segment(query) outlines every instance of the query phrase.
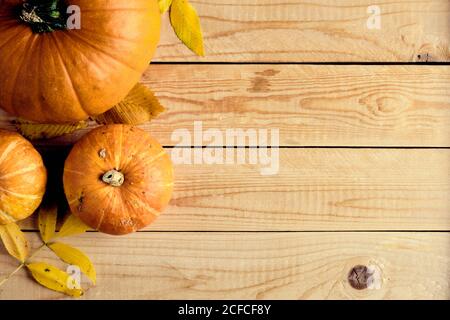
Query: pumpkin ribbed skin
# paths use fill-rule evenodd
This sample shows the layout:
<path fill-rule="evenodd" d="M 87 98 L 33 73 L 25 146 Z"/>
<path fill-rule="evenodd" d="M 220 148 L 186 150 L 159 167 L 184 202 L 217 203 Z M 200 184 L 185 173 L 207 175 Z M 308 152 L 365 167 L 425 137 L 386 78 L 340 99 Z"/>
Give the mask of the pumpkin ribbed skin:
<path fill-rule="evenodd" d="M 0 130 L 0 224 L 6 224 L 25 219 L 35 211 L 41 203 L 45 190 L 47 178 L 47 174 L 41 156 L 27 140 L 20 135 L 16 133 Z"/>
<path fill-rule="evenodd" d="M 9 113 L 26 119 L 43 123 L 58 123 L 79 121 L 105 112 L 123 99 L 138 81 L 150 62 L 159 40 L 160 32 L 160 15 L 157 0 L 116 0 L 112 1 L 94 0 L 75 0 L 65 1 L 69 5 L 78 5 L 81 10 L 81 30 L 59 30 L 48 33 L 34 33 L 28 25 L 20 22 L 13 12 L 14 8 L 21 4 L 23 0 L 0 0 L 0 107 Z"/>
<path fill-rule="evenodd" d="M 128 234 L 144 227 L 153 222 L 170 200 L 173 186 L 173 168 L 170 158 L 158 142 L 147 133 L 135 127 L 124 125 L 108 125 L 93 130 L 76 143 L 65 162 L 64 175 L 64 189 L 72 213 L 79 217 L 84 223 L 93 228 L 102 232 L 114 235 Z M 123 184 L 116 186 L 109 184 L 103 180 L 112 169 L 123 175 Z"/>

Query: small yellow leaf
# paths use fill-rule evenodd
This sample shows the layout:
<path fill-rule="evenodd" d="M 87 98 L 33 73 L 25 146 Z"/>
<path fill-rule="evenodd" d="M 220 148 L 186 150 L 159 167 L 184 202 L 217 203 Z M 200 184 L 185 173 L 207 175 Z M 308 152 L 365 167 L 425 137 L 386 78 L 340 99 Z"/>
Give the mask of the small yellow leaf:
<path fill-rule="evenodd" d="M 24 234 L 16 223 L 11 223 L 6 225 L 0 225 L 0 237 L 5 247 L 9 254 L 17 259 L 24 264 L 28 255 L 29 249 L 28 242 Z"/>
<path fill-rule="evenodd" d="M 34 263 L 26 265 L 29 270 L 36 281 L 43 286 L 54 291 L 61 292 L 67 295 L 74 297 L 79 297 L 83 295 L 83 291 L 80 287 L 80 285 L 75 279 L 65 272 L 59 269 L 54 266 L 44 263 Z"/>
<path fill-rule="evenodd" d="M 108 111 L 103 114 L 93 117 L 94 120 L 100 124 L 120 124 L 137 125 L 145 123 L 151 120 L 164 111 L 164 107 L 159 102 L 151 90 L 143 85 L 138 83 L 130 92 L 124 100 Z"/>
<path fill-rule="evenodd" d="M 180 40 L 191 50 L 199 56 L 204 56 L 204 49 L 202 32 L 199 17 L 194 7 L 190 4 L 188 0 L 173 0 L 170 9 L 170 19 L 173 29 Z"/>
<path fill-rule="evenodd" d="M 65 124 L 43 124 L 35 123 L 21 119 L 17 119 L 14 123 L 18 131 L 24 136 L 30 140 L 50 139 L 74 132 L 80 129 L 87 128 L 88 124 L 85 120 L 77 123 Z"/>
<path fill-rule="evenodd" d="M 166 12 L 168 10 L 172 3 L 172 0 L 158 0 L 160 11 L 162 14 Z"/>
<path fill-rule="evenodd" d="M 96 284 L 96 273 L 95 268 L 89 258 L 83 252 L 78 249 L 63 243 L 52 243 L 47 246 L 60 258 L 60 259 L 70 265 L 76 266 L 91 280 L 94 285 Z"/>
<path fill-rule="evenodd" d="M 86 232 L 89 228 L 89 227 L 84 224 L 79 218 L 74 215 L 70 213 L 69 213 L 66 219 L 58 233 L 57 233 L 56 237 L 60 238 L 65 237 L 72 236 Z"/>
<path fill-rule="evenodd" d="M 54 237 L 57 219 L 57 206 L 47 208 L 43 207 L 39 210 L 38 223 L 41 236 L 42 240 L 46 243 Z"/>

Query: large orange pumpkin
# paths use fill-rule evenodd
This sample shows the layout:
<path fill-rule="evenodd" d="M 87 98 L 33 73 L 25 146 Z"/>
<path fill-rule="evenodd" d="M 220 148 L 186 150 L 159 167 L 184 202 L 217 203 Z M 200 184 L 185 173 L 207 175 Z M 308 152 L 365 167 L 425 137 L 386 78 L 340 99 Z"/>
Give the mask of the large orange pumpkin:
<path fill-rule="evenodd" d="M 96 0 L 0 0 L 0 107 L 13 115 L 39 122 L 51 123 L 72 122 L 85 119 L 92 115 L 101 114 L 122 100 L 139 80 L 149 63 L 159 40 L 160 30 L 160 16 L 157 0 L 116 0 L 112 1 Z M 80 29 L 65 29 L 66 18 L 65 13 L 70 5 L 80 9 Z M 72 23 L 77 21 L 77 11 L 73 10 L 70 21 Z"/>
<path fill-rule="evenodd" d="M 125 125 L 108 125 L 93 130 L 76 143 L 65 162 L 64 173 L 64 188 L 71 211 L 90 227 L 105 233 L 116 235 L 131 233 L 148 225 L 158 216 L 170 200 L 173 186 L 173 166 L 168 155 L 157 141 L 152 138 L 149 134 L 138 128 Z"/>
<path fill-rule="evenodd" d="M 4 130 L 0 130 L 0 224 L 6 224 L 18 221 L 26 218 L 32 214 L 41 203 L 45 190 L 47 178 L 47 174 L 41 156 L 27 140 L 18 134 L 10 132 Z"/>

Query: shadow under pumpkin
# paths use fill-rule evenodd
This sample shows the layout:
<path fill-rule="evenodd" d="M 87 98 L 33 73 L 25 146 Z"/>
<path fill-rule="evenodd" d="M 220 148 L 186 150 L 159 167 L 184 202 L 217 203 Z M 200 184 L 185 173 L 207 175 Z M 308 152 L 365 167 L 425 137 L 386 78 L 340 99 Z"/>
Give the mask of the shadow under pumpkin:
<path fill-rule="evenodd" d="M 63 218 L 69 211 L 69 207 L 64 193 L 63 180 L 64 164 L 67 157 L 71 150 L 71 146 L 37 146 L 37 149 L 42 157 L 47 170 L 48 178 L 46 191 L 43 199 L 42 206 L 49 207 L 57 205 L 58 209 L 58 218 Z"/>

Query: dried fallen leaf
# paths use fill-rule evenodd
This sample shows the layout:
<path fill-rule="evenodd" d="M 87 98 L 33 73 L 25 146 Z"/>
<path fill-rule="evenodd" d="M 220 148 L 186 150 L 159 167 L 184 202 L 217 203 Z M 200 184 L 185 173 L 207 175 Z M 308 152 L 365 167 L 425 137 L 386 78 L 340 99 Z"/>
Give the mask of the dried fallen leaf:
<path fill-rule="evenodd" d="M 52 239 L 55 233 L 57 218 L 57 206 L 47 208 L 43 207 L 39 210 L 38 221 L 39 228 L 42 240 L 45 244 Z"/>
<path fill-rule="evenodd" d="M 160 104 L 158 100 L 150 89 L 138 83 L 130 92 L 124 100 L 108 111 L 103 114 L 93 117 L 94 120 L 100 124 L 122 124 L 137 125 L 145 123 L 151 120 L 164 111 L 164 107 Z"/>
<path fill-rule="evenodd" d="M 31 140 L 49 139 L 72 133 L 80 129 L 87 128 L 88 124 L 85 120 L 77 123 L 65 124 L 43 124 L 35 123 L 21 119 L 16 119 L 14 123 L 17 129 L 22 135 Z"/>
<path fill-rule="evenodd" d="M 29 248 L 28 242 L 24 234 L 16 223 L 11 223 L 6 225 L 0 225 L 0 237 L 5 247 L 9 254 L 17 259 L 24 264 L 28 256 Z"/>
<path fill-rule="evenodd" d="M 166 12 L 168 10 L 172 3 L 172 0 L 158 0 L 160 11 L 162 14 Z"/>
<path fill-rule="evenodd" d="M 199 17 L 194 7 L 190 4 L 188 0 L 173 0 L 170 9 L 170 19 L 173 29 L 180 40 L 191 50 L 199 56 L 204 56 L 204 49 L 202 32 Z"/>
<path fill-rule="evenodd" d="M 58 233 L 56 235 L 57 238 L 72 236 L 86 232 L 89 228 L 89 227 L 82 222 L 79 218 L 74 215 L 70 213 L 69 213 L 66 219 Z"/>
<path fill-rule="evenodd" d="M 78 249 L 63 243 L 59 243 L 55 242 L 48 245 L 49 248 L 63 261 L 70 265 L 76 266 L 91 280 L 94 285 L 96 284 L 96 273 L 95 268 L 89 258 L 83 252 Z"/>
<path fill-rule="evenodd" d="M 83 291 L 80 287 L 80 285 L 75 279 L 65 272 L 59 269 L 54 266 L 44 263 L 33 263 L 26 265 L 29 270 L 36 281 L 43 286 L 49 289 L 60 292 L 73 297 L 79 297 L 83 295 Z"/>

